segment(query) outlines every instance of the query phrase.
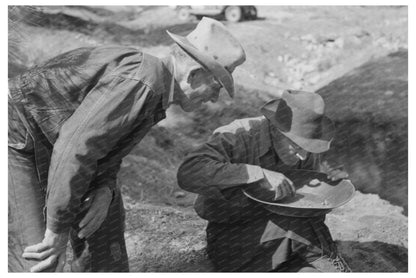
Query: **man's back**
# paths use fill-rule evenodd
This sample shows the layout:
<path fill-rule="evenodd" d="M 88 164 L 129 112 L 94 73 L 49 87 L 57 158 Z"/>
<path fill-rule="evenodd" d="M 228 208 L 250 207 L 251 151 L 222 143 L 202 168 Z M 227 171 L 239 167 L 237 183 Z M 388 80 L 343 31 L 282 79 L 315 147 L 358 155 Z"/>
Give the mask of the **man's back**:
<path fill-rule="evenodd" d="M 134 48 L 120 47 L 86 47 L 73 50 L 62 54 L 48 61 L 41 66 L 37 66 L 22 74 L 8 81 L 11 94 L 15 101 L 23 104 L 25 109 L 33 118 L 43 131 L 52 144 L 55 140 L 60 127 L 73 113 L 81 103 L 86 96 L 100 81 L 105 76 L 109 74 L 128 74 L 133 72 L 138 69 L 142 61 L 143 54 Z M 130 70 L 125 67 L 119 67 L 125 65 L 128 58 Z M 135 66 L 131 65 L 135 62 Z"/>

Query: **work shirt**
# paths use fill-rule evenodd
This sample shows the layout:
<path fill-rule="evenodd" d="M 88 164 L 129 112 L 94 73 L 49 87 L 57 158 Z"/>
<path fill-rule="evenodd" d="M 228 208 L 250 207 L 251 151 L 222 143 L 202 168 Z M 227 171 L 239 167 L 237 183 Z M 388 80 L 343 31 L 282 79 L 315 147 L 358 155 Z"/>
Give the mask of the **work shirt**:
<path fill-rule="evenodd" d="M 305 161 L 300 161 L 294 166 L 285 165 L 276 153 L 270 133 L 268 120 L 263 117 L 238 120 L 215 130 L 210 140 L 191 153 L 185 160 L 178 170 L 178 184 L 184 189 L 198 194 L 194 207 L 199 216 L 209 221 L 207 231 L 208 254 L 220 271 L 267 271 L 275 269 L 278 265 L 290 259 L 296 252 L 308 259 L 315 258 L 333 251 L 333 242 L 328 229 L 324 223 L 325 216 L 311 218 L 291 217 L 275 214 L 268 211 L 260 204 L 246 197 L 241 189 L 251 186 L 259 186 L 259 182 L 264 179 L 262 168 L 283 173 L 288 170 L 298 169 L 319 170 L 319 155 L 309 153 Z"/>
<path fill-rule="evenodd" d="M 77 49 L 60 55 L 50 60 L 43 65 L 32 69 L 15 78 L 9 80 L 9 88 L 11 99 L 17 109 L 23 113 L 30 126 L 30 139 L 34 141 L 37 173 L 41 183 L 46 189 L 47 227 L 56 233 L 68 230 L 79 211 L 82 198 L 90 189 L 105 186 L 112 188 L 116 187 L 116 178 L 123 157 L 142 139 L 152 126 L 166 117 L 165 112 L 173 92 L 172 85 L 176 91 L 180 87 L 174 80 L 170 69 L 159 59 L 131 47 L 115 46 L 93 48 L 89 47 Z M 9 147 L 20 148 L 19 144 L 10 141 L 14 137 L 9 135 Z"/>

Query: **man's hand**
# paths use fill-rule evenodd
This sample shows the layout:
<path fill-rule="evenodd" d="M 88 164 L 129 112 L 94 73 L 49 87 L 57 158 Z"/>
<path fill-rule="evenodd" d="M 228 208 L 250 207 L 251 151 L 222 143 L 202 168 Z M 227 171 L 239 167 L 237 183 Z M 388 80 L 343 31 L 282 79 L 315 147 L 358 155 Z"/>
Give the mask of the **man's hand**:
<path fill-rule="evenodd" d="M 278 200 L 288 196 L 294 196 L 296 191 L 295 186 L 294 188 L 293 182 L 281 173 L 272 171 L 265 169 L 263 169 L 264 179 L 260 182 L 260 186 L 276 193 L 275 194 L 274 200 Z"/>
<path fill-rule="evenodd" d="M 88 209 L 87 213 L 84 217 L 79 224 L 79 226 L 81 229 L 77 236 L 80 238 L 87 238 L 95 232 L 101 225 L 105 219 L 107 215 L 110 204 L 112 200 L 112 194 L 111 190 L 107 187 L 103 187 L 92 191 L 89 195 L 84 202 L 82 210 Z"/>
<path fill-rule="evenodd" d="M 320 170 L 320 171 L 326 174 L 327 174 L 327 178 L 333 181 L 336 181 L 342 179 L 346 179 L 349 177 L 348 173 L 342 170 L 343 166 L 341 165 L 335 167 L 331 167 L 326 160 L 321 163 Z"/>
<path fill-rule="evenodd" d="M 25 249 L 22 257 L 26 259 L 31 259 L 41 261 L 30 269 L 31 272 L 39 272 L 53 268 L 58 260 L 55 271 L 58 272 L 62 272 L 66 262 L 66 250 L 68 239 L 68 233 L 63 233 L 57 234 L 48 229 L 46 229 L 43 241 L 35 245 L 30 246 Z"/>

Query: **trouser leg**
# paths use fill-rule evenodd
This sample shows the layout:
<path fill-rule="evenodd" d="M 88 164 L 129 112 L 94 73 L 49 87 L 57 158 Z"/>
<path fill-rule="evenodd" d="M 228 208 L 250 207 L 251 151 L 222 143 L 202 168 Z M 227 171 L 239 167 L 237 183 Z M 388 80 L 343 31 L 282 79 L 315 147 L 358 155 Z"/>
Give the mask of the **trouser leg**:
<path fill-rule="evenodd" d="M 348 265 L 345 261 L 340 254 L 334 254 L 331 256 L 324 255 L 314 261 L 308 262 L 303 258 L 299 256 L 295 256 L 288 261 L 280 265 L 275 271 L 280 272 L 324 272 L 328 273 L 343 272 L 352 272 Z"/>
<path fill-rule="evenodd" d="M 41 242 L 43 239 L 45 227 L 43 211 L 45 196 L 40 187 L 36 173 L 33 154 L 28 154 L 20 152 L 12 148 L 9 148 L 8 157 L 8 266 L 9 272 L 20 272 L 29 271 L 32 266 L 37 262 L 24 259 L 21 256 L 25 247 Z"/>
<path fill-rule="evenodd" d="M 340 254 L 337 254 L 332 258 L 328 256 L 324 256 L 315 261 L 311 262 L 310 265 L 317 269 L 320 272 L 352 272 L 352 271 Z"/>
<path fill-rule="evenodd" d="M 107 217 L 99 229 L 87 239 L 82 239 L 78 238 L 77 233 L 79 232 L 78 223 L 82 220 L 83 214 L 80 214 L 76 222 L 71 231 L 70 236 L 71 244 L 74 251 L 74 260 L 71 267 L 72 271 L 77 272 L 85 271 L 98 272 L 129 272 L 128 260 L 124 236 L 124 229 L 125 213 L 121 194 L 120 190 L 116 190 L 108 211 Z"/>

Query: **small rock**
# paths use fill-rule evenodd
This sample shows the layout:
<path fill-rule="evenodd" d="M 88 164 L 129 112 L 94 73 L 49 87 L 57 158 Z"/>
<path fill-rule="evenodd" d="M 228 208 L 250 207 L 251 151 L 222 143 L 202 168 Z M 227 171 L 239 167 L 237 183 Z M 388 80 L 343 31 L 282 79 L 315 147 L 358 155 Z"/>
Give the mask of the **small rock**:
<path fill-rule="evenodd" d="M 332 49 L 337 47 L 338 46 L 334 43 L 336 42 L 329 42 L 325 45 L 327 48 L 331 48 Z"/>
<path fill-rule="evenodd" d="M 178 191 L 174 192 L 174 197 L 177 198 L 182 198 L 186 196 L 186 194 L 182 191 Z"/>
<path fill-rule="evenodd" d="M 349 41 L 351 43 L 355 45 L 360 45 L 362 43 L 362 39 L 358 37 L 354 36 L 350 38 Z"/>
<path fill-rule="evenodd" d="M 313 50 L 317 49 L 317 45 L 311 44 L 309 44 L 304 47 L 308 50 Z"/>
<path fill-rule="evenodd" d="M 283 55 L 283 60 L 286 64 L 288 62 L 292 59 L 291 55 L 287 54 Z"/>
<path fill-rule="evenodd" d="M 394 92 L 390 90 L 387 91 L 383 94 L 386 96 L 393 96 L 394 94 Z"/>
<path fill-rule="evenodd" d="M 314 65 L 308 64 L 301 64 L 298 66 L 298 70 L 302 72 L 303 73 L 308 73 L 314 71 L 315 69 Z"/>
<path fill-rule="evenodd" d="M 314 35 L 310 34 L 306 34 L 308 35 L 301 36 L 300 39 L 304 41 L 307 41 L 312 43 L 316 43 L 317 41 L 317 40 Z"/>
<path fill-rule="evenodd" d="M 129 161 L 123 160 L 121 166 L 123 168 L 131 166 L 131 163 Z"/>
<path fill-rule="evenodd" d="M 382 37 L 380 37 L 373 41 L 373 44 L 377 46 L 384 46 L 382 45 L 388 44 L 388 42 L 386 38 L 381 36 Z"/>
<path fill-rule="evenodd" d="M 358 38 L 362 38 L 371 36 L 371 35 L 368 31 L 361 29 L 360 30 L 356 32 L 354 36 Z"/>
<path fill-rule="evenodd" d="M 385 101 L 383 100 L 378 100 L 377 103 L 378 106 L 383 106 L 385 103 Z"/>
<path fill-rule="evenodd" d="M 302 89 L 303 85 L 302 82 L 298 81 L 297 81 L 293 83 L 291 87 L 296 90 Z"/>
<path fill-rule="evenodd" d="M 345 42 L 344 38 L 340 37 L 341 38 L 336 39 L 334 43 L 338 48 L 343 48 L 345 43 Z"/>
<path fill-rule="evenodd" d="M 299 62 L 296 58 L 294 58 L 289 60 L 288 60 L 286 64 L 288 66 L 292 66 Z"/>
<path fill-rule="evenodd" d="M 262 81 L 266 84 L 273 86 L 278 86 L 279 84 L 279 79 L 277 78 L 272 77 L 268 76 L 265 76 L 264 80 Z"/>
<path fill-rule="evenodd" d="M 321 78 L 320 74 L 316 73 L 317 74 L 314 74 L 309 78 L 308 79 L 311 84 L 315 84 L 318 83 Z"/>

